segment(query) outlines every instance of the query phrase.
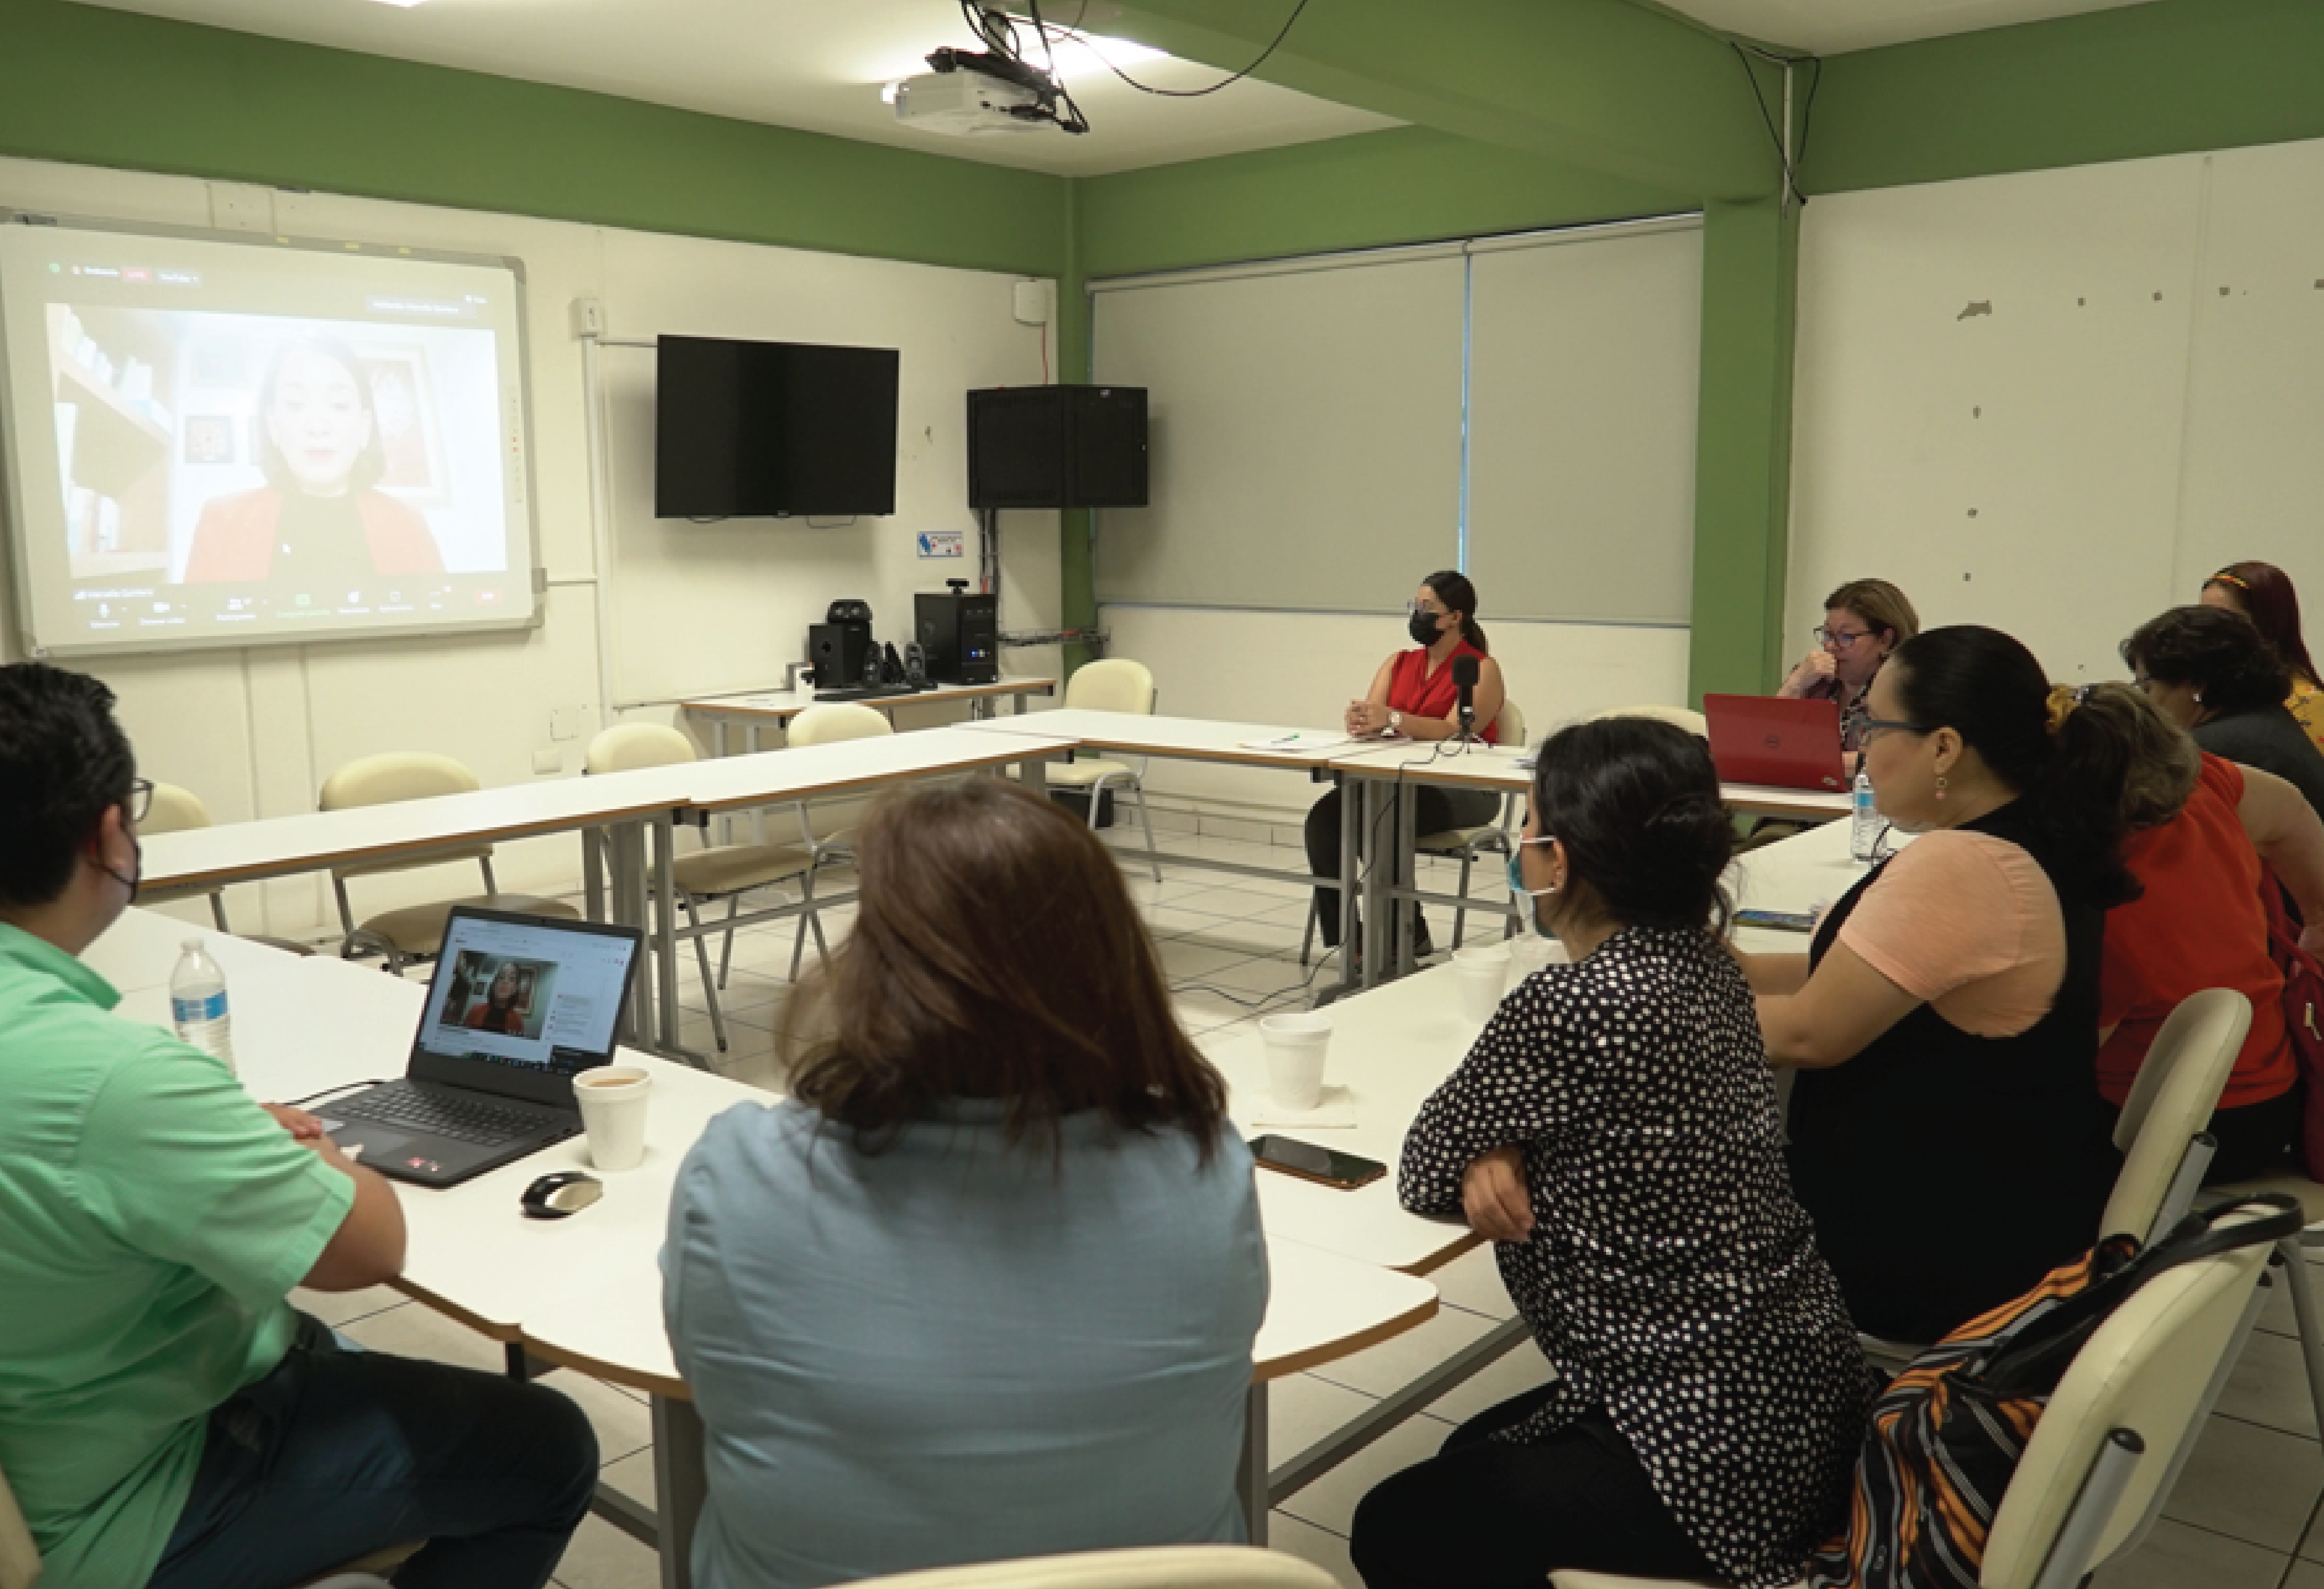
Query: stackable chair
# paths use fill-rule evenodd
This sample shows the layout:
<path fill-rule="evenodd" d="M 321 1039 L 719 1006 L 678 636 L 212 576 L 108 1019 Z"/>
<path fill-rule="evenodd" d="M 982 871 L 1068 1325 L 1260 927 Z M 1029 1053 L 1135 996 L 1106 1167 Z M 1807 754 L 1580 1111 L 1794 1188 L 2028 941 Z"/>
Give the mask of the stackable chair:
<path fill-rule="evenodd" d="M 415 857 L 333 868 L 332 882 L 343 931 L 342 957 L 370 952 L 383 953 L 393 973 L 433 958 L 441 947 L 449 911 L 460 905 L 576 919 L 580 912 L 563 901 L 499 891 L 492 867 L 493 846 L 486 844 Z M 323 785 L 318 799 L 318 808 L 327 811 L 475 791 L 483 786 L 471 771 L 453 758 L 425 753 L 390 753 L 361 758 L 337 770 Z M 353 878 L 473 860 L 480 866 L 486 893 L 397 909 L 356 921 L 346 884 Z"/>
<path fill-rule="evenodd" d="M 799 975 L 807 933 L 812 931 L 820 956 L 828 960 L 828 948 L 815 902 L 816 880 L 825 868 L 852 864 L 853 831 L 870 800 L 864 797 L 833 800 L 797 802 L 801 846 L 811 858 L 802 882 L 804 908 L 794 942 L 789 975 L 794 982 Z M 895 731 L 888 716 L 868 706 L 853 703 L 828 703 L 809 707 L 790 721 L 786 742 L 793 748 L 890 734 Z"/>
<path fill-rule="evenodd" d="M 146 816 L 137 824 L 140 835 L 153 835 L 209 827 L 213 823 L 205 805 L 194 792 L 174 784 L 154 781 Z M 222 888 L 196 886 L 176 889 L 159 887 L 141 891 L 141 903 L 153 904 L 196 897 L 207 897 L 217 928 L 233 933 L 225 905 Z M 303 956 L 314 953 L 311 946 L 286 938 L 254 934 L 236 935 L 290 953 Z"/>
<path fill-rule="evenodd" d="M 1077 1553 L 982 1563 L 902 1573 L 860 1581 L 857 1589 L 1338 1589 L 1337 1582 L 1326 1570 L 1294 1557 L 1259 1547 L 1231 1546 L 1175 1546 Z"/>
<path fill-rule="evenodd" d="M 1643 704 L 1597 712 L 1584 721 L 1596 721 L 1621 717 L 1641 717 L 1669 723 L 1702 738 L 1708 738 L 1707 720 L 1702 713 L 1687 708 L 1656 704 Z"/>
<path fill-rule="evenodd" d="M 1461 861 L 1458 894 L 1466 901 L 1474 862 L 1480 854 L 1493 853 L 1504 857 L 1512 853 L 1519 818 L 1521 796 L 1513 792 L 1504 796 L 1499 818 L 1493 824 L 1448 829 L 1416 837 L 1416 854 Z M 1495 722 L 1499 744 L 1522 747 L 1526 743 L 1524 716 L 1515 703 L 1505 699 Z M 1465 905 L 1457 907 L 1451 947 L 1457 951 L 1462 946 L 1466 913 Z M 1504 939 L 1515 937 L 1518 928 L 1517 919 L 1513 915 L 1506 919 Z M 1312 936 L 1314 923 L 1311 909 L 1307 932 Z"/>
<path fill-rule="evenodd" d="M 2168 1270 L 2135 1292 L 2095 1332 L 2064 1372 L 1996 1511 L 1978 1581 L 1983 1589 L 2074 1589 L 2093 1571 L 2140 1545 L 2159 1515 L 2258 1314 L 2269 1248 L 2251 1246 Z M 1639 1579 L 1594 1572 L 1562 1570 L 1548 1575 L 1554 1589 L 1678 1589 L 1677 1581 Z"/>
<path fill-rule="evenodd" d="M 1085 790 L 1089 803 L 1088 823 L 1095 828 L 1105 794 L 1111 790 L 1135 798 L 1155 882 L 1162 881 L 1143 781 L 1147 762 L 1076 756 L 1068 762 L 1048 764 L 1045 776 L 1048 788 Z M 1075 671 L 1066 684 L 1064 707 L 1149 716 L 1155 711 L 1157 690 L 1151 670 L 1133 660 L 1115 658 L 1087 663 Z"/>
<path fill-rule="evenodd" d="M 2304 1224 L 2302 1232 L 2278 1243 L 2278 1252 L 2293 1307 L 2297 1335 L 2301 1348 L 2311 1399 L 2320 1428 L 2324 1428 L 2324 1316 L 2320 1316 L 2312 1274 L 2304 1256 L 2306 1250 L 2324 1248 L 2324 1186 L 2287 1166 L 2278 1171 L 2242 1182 L 2209 1187 L 2207 1193 L 2226 1201 L 2263 1191 L 2292 1195 L 2302 1206 Z"/>
<path fill-rule="evenodd" d="M 2173 1010 L 2155 1036 L 2117 1120 L 2112 1141 L 2125 1158 L 2093 1241 L 2121 1233 L 2147 1244 L 2172 1228 L 2190 1209 L 2217 1147 L 2208 1126 L 2250 1026 L 2251 1006 L 2243 993 L 2211 988 L 2190 995 Z M 1901 1367 L 1919 1354 L 1922 1345 L 1861 1336 L 1867 1355 L 1885 1366 Z"/>
<path fill-rule="evenodd" d="M 675 856 L 672 870 L 675 892 L 690 926 L 700 926 L 700 905 L 724 899 L 727 903 L 726 920 L 734 921 L 742 894 L 804 876 L 813 862 L 809 851 L 796 845 L 736 844 L 708 846 Z M 595 775 L 696 761 L 693 743 L 678 730 L 662 725 L 631 724 L 604 728 L 591 740 L 585 755 L 585 771 Z M 727 981 L 733 936 L 731 924 L 723 936 L 718 968 L 714 979 L 705 938 L 693 939 L 716 1047 L 724 1052 L 728 1046 L 718 994 Z"/>
<path fill-rule="evenodd" d="M 1459 895 L 1466 901 L 1474 862 L 1478 855 L 1490 851 L 1505 857 L 1512 852 L 1519 825 L 1522 796 L 1513 791 L 1504 796 L 1499 818 L 1491 824 L 1447 829 L 1415 836 L 1415 854 L 1461 861 Z M 1524 716 L 1514 702 L 1505 699 L 1495 722 L 1500 744 L 1518 747 L 1526 744 Z M 1320 910 L 1324 907 L 1312 900 L 1305 926 L 1299 962 L 1303 967 L 1309 964 Z M 1462 945 L 1467 910 L 1457 906 L 1451 947 L 1456 951 Z M 1513 915 L 1508 919 L 1503 938 L 1516 937 L 1519 921 Z"/>

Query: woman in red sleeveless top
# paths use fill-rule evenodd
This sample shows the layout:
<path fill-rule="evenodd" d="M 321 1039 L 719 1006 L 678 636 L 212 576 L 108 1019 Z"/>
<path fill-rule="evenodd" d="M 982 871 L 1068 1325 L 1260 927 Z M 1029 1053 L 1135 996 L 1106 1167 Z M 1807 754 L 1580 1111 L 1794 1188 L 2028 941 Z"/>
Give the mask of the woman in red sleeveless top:
<path fill-rule="evenodd" d="M 1472 583 L 1456 570 L 1428 575 L 1408 606 L 1407 630 L 1416 649 L 1395 651 L 1380 663 L 1365 697 L 1350 702 L 1343 719 L 1350 735 L 1438 742 L 1458 734 L 1453 662 L 1462 655 L 1477 658 L 1480 675 L 1472 695 L 1474 732 L 1485 744 L 1498 743 L 1495 723 L 1504 701 L 1504 679 L 1476 619 L 1477 596 Z M 1403 792 L 1417 801 L 1414 831 L 1421 835 L 1492 822 L 1499 811 L 1499 796 L 1489 791 L 1416 786 Z M 1312 806 L 1305 823 L 1305 842 L 1312 872 L 1320 878 L 1338 879 L 1341 853 L 1342 794 L 1336 787 Z M 1314 898 L 1326 948 L 1339 945 L 1340 903 L 1336 889 L 1317 889 Z M 1424 917 L 1415 919 L 1416 952 L 1425 955 L 1433 949 Z"/>

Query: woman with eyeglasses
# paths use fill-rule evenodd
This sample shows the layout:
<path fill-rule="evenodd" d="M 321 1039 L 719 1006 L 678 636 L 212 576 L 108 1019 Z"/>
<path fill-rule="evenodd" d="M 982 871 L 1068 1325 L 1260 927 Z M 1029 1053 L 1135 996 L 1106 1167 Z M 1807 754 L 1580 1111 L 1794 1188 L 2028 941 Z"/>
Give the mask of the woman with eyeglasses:
<path fill-rule="evenodd" d="M 2324 757 L 2284 706 L 2292 677 L 2282 660 L 2250 620 L 2236 612 L 2206 604 L 2172 608 L 2140 626 L 2121 646 L 2136 684 L 2165 716 L 2190 732 L 2200 747 L 2216 755 L 2273 773 L 2295 786 L 2320 817 L 2324 817 Z"/>
<path fill-rule="evenodd" d="M 2324 753 L 2324 677 L 2319 675 L 2302 636 L 2298 599 L 2292 582 L 2282 569 L 2263 561 L 2248 560 L 2229 564 L 2207 579 L 2199 596 L 2201 605 L 2223 607 L 2248 617 L 2291 671 L 2291 688 L 2283 705 L 2319 750 Z"/>
<path fill-rule="evenodd" d="M 2301 1118 L 2298 1064 L 2286 1030 L 2282 975 L 2270 956 L 2264 881 L 2271 871 L 2299 901 L 2310 924 L 2304 942 L 2324 947 L 2324 823 L 2284 781 L 2204 752 L 2136 688 L 2108 682 L 2057 702 L 2059 708 L 2110 717 L 2133 750 L 2124 790 L 2125 862 L 2144 888 L 2140 897 L 2108 912 L 2103 948 L 2098 1079 L 2101 1095 L 2117 1109 L 2126 1102 L 2161 1024 L 2184 998 L 2207 988 L 2234 989 L 2251 1002 L 2252 1021 L 2207 1130 L 2217 1141 L 2206 1181 L 2236 1181 L 2274 1169 L 2298 1134 Z"/>
<path fill-rule="evenodd" d="M 1376 1487 L 1355 1512 L 1350 1552 L 1369 1589 L 1537 1584 L 1560 1567 L 1762 1585 L 1794 1582 L 1809 1551 L 1840 1523 L 1871 1386 L 1839 1291 L 1784 1173 L 1782 1121 L 1746 984 L 1720 943 L 1729 908 L 1720 885 L 1735 841 L 1706 745 L 1681 728 L 1650 719 L 1612 718 L 1566 727 L 1540 747 L 1515 880 L 1573 960 L 1536 973 L 1508 996 L 1458 1069 L 1422 1108 L 1404 1143 L 1398 1191 L 1414 1213 L 1462 1217 L 1493 1243 L 1501 1277 L 1556 1378 L 1467 1422 L 1439 1453 Z"/>
<path fill-rule="evenodd" d="M 2095 1083 L 2105 912 L 2139 892 L 2120 858 L 2122 790 L 2129 749 L 2106 717 L 2080 712 L 2053 720 L 2044 670 L 2022 643 L 1991 628 L 1952 625 L 1906 641 L 1871 682 L 1862 750 L 1881 815 L 1918 839 L 1868 873 L 1822 919 L 1807 956 L 1741 954 L 1772 1063 L 1799 1069 L 1790 1104 L 1790 1175 L 1859 1328 L 1895 1340 L 1930 1341 L 2024 1290 L 2090 1246 L 2119 1161 L 2110 1141 L 2112 1116 Z"/>
<path fill-rule="evenodd" d="M 1458 571 L 1443 570 L 1429 575 L 1407 605 L 1407 631 L 1413 648 L 1391 652 L 1379 665 L 1365 697 L 1350 701 L 1342 716 L 1350 736 L 1437 742 L 1459 736 L 1455 661 L 1466 657 L 1476 661 L 1479 678 L 1472 692 L 1473 732 L 1485 744 L 1498 744 L 1496 721 L 1504 699 L 1503 676 L 1476 616 L 1478 599 L 1474 586 Z M 1492 823 L 1499 811 L 1499 796 L 1490 791 L 1422 786 L 1402 790 L 1403 798 L 1416 800 L 1414 833 L 1421 835 Z M 1342 792 L 1336 786 L 1311 807 L 1304 829 L 1311 872 L 1319 878 L 1338 879 L 1342 850 Z M 1341 909 L 1338 890 L 1317 888 L 1314 897 L 1325 948 L 1338 947 Z M 1415 910 L 1414 938 L 1417 954 L 1433 952 L 1425 919 Z M 1370 849 L 1368 835 L 1360 836 L 1360 854 Z"/>
<path fill-rule="evenodd" d="M 1840 705 L 1843 751 L 1858 749 L 1866 692 L 1886 657 L 1921 630 L 1917 615 L 1910 602 L 1895 586 L 1880 579 L 1859 579 L 1844 584 L 1825 598 L 1824 623 L 1814 632 L 1818 646 L 1805 655 L 1784 679 L 1777 694 L 1785 698 L 1834 699 Z"/>

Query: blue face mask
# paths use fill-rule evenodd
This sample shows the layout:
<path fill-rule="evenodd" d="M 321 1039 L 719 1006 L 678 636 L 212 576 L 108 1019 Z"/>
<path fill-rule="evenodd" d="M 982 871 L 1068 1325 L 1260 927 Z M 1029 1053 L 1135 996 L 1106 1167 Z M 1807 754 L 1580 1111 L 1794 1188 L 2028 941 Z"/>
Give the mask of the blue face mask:
<path fill-rule="evenodd" d="M 1545 845 L 1555 842 L 1553 836 L 1544 836 L 1537 838 L 1519 838 L 1507 863 L 1508 882 L 1512 894 L 1532 898 L 1535 901 L 1530 919 L 1535 928 L 1547 936 L 1555 936 L 1541 922 L 1539 900 L 1542 896 L 1555 892 L 1554 889 L 1534 890 L 1527 888 L 1523 877 L 1520 863 L 1523 845 L 1530 844 Z"/>

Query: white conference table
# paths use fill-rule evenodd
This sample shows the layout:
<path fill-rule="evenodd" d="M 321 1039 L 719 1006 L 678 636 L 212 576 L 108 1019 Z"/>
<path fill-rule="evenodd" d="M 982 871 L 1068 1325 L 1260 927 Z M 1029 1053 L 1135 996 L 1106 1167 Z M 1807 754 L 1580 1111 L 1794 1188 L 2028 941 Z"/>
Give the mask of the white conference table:
<path fill-rule="evenodd" d="M 761 734 L 766 730 L 782 731 L 792 718 L 819 703 L 812 688 L 760 691 L 687 699 L 679 704 L 684 713 L 711 728 L 714 755 L 729 754 L 729 728 L 740 727 L 745 734 L 744 752 L 761 750 Z M 1009 697 L 1018 716 L 1027 713 L 1031 695 L 1054 696 L 1058 679 L 1043 676 L 1004 676 L 991 684 L 938 684 L 926 690 L 870 698 L 857 703 L 885 712 L 899 707 L 967 704 L 980 719 L 999 698 Z"/>
<path fill-rule="evenodd" d="M 654 1077 L 646 1162 L 634 1171 L 604 1174 L 608 1191 L 597 1205 L 569 1220 L 540 1222 L 521 1215 L 517 1196 L 535 1177 L 560 1169 L 590 1169 L 585 1141 L 574 1138 L 452 1189 L 398 1188 L 409 1227 L 409 1258 L 396 1288 L 499 1343 L 646 1391 L 652 1398 L 660 1516 L 608 1491 L 599 1499 L 609 1517 L 658 1546 L 665 1584 L 690 1581 L 689 1537 L 705 1490 L 700 1427 L 663 1331 L 659 1258 L 676 1170 L 712 1116 L 731 1107 L 770 1104 L 768 1093 L 715 1075 L 625 1049 L 620 1058 L 649 1067 Z M 421 984 L 331 957 L 297 956 L 206 933 L 230 945 L 237 1069 L 256 1098 L 294 1102 L 401 1073 L 426 995 Z M 1268 1236 L 1271 1297 L 1255 1346 L 1243 1486 L 1255 1536 L 1263 1542 L 1268 1503 L 1280 1496 L 1267 1455 L 1266 1382 L 1363 1349 L 1425 1323 L 1437 1309 L 1430 1284 L 1275 1232 Z M 168 1026 L 167 977 L 181 940 L 198 928 L 133 910 L 87 956 L 123 992 L 122 1016 Z"/>

